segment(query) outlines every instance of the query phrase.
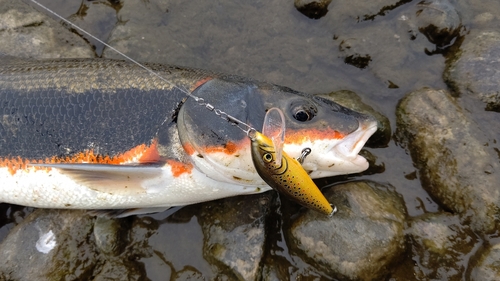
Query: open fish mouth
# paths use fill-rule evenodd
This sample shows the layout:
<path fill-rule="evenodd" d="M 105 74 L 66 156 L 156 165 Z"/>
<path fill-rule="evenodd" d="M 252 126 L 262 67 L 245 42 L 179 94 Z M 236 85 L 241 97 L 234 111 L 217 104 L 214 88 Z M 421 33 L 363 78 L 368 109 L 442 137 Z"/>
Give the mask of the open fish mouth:
<path fill-rule="evenodd" d="M 363 120 L 360 124 L 357 130 L 336 141 L 328 140 L 315 141 L 311 143 L 311 153 L 304 162 L 303 166 L 309 173 L 312 178 L 319 178 L 361 172 L 367 169 L 369 165 L 366 159 L 358 154 L 361 150 L 367 141 L 377 130 L 377 122 L 373 120 Z"/>
<path fill-rule="evenodd" d="M 333 150 L 335 154 L 347 160 L 350 160 L 354 164 L 365 165 L 366 159 L 358 154 L 361 150 L 369 138 L 376 132 L 377 128 L 377 121 L 373 121 L 366 124 L 360 124 L 360 127 L 354 132 L 346 136 L 339 144 L 335 146 Z"/>

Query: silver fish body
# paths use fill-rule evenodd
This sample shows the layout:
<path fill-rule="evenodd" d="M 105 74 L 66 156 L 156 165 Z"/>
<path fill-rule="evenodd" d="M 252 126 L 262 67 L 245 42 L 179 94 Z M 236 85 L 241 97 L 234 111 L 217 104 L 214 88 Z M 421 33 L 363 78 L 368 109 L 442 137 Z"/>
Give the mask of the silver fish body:
<path fill-rule="evenodd" d="M 173 84 L 168 84 L 131 63 L 117 60 L 97 59 L 29 60 L 0 56 L 0 182 L 0 201 L 36 207 L 94 209 L 157 208 L 191 204 L 236 195 L 262 192 L 270 189 L 258 174 L 252 164 L 249 140 L 244 132 L 231 125 L 184 94 L 178 87 L 185 89 L 217 107 L 260 130 L 267 108 L 278 107 L 285 112 L 287 131 L 284 149 L 291 157 L 298 157 L 303 147 L 310 147 L 313 153 L 307 157 L 304 167 L 313 178 L 358 172 L 367 168 L 367 161 L 357 154 L 365 142 L 376 131 L 376 123 L 371 117 L 354 112 L 331 101 L 282 87 L 237 76 L 181 67 L 152 64 L 146 65 Z"/>

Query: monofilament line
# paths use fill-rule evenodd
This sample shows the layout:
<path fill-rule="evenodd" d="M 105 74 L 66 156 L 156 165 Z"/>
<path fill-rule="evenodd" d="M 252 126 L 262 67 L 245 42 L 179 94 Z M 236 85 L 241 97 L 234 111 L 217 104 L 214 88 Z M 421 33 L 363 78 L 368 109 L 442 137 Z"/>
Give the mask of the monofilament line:
<path fill-rule="evenodd" d="M 236 126 L 244 132 L 250 137 L 251 132 L 256 130 L 253 127 L 221 110 L 217 109 L 212 105 L 205 102 L 203 98 L 197 97 L 187 90 L 180 87 L 174 84 L 163 77 L 149 68 L 133 59 L 105 42 L 87 31 L 61 16 L 47 7 L 35 0 L 30 0 L 30 1 L 49 13 L 72 27 L 88 36 L 130 61 L 148 72 L 166 83 L 171 86 L 179 90 L 195 100 L 200 105 L 205 106 L 209 110 L 213 112 L 220 117 L 225 120 Z M 239 126 L 240 125 L 244 126 L 246 129 Z"/>

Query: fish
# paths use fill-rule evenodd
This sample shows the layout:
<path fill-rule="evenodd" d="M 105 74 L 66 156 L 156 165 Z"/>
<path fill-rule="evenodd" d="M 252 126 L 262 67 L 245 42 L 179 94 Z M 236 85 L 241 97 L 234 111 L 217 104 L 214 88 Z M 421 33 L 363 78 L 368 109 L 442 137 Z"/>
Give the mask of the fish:
<path fill-rule="evenodd" d="M 252 160 L 258 173 L 268 185 L 285 195 L 290 199 L 310 209 L 331 217 L 336 211 L 324 196 L 297 160 L 290 157 L 285 153 L 278 156 L 272 140 L 260 132 L 256 131 L 251 137 L 252 153 Z M 282 157 L 280 161 L 276 161 L 278 157 Z"/>
<path fill-rule="evenodd" d="M 197 69 L 149 63 L 143 65 L 170 82 L 168 83 L 129 61 L 106 59 L 55 59 L 37 60 L 0 56 L 0 182 L 0 202 L 43 208 L 122 210 L 127 209 L 139 214 L 233 196 L 265 192 L 272 189 L 259 175 L 252 162 L 250 139 L 236 126 L 231 125 L 185 93 L 184 89 L 261 131 L 266 110 L 276 106 L 285 113 L 287 135 L 282 149 L 291 157 L 299 157 L 304 146 L 311 148 L 312 152 L 301 165 L 310 177 L 317 178 L 360 172 L 368 168 L 367 160 L 357 154 L 368 139 L 377 129 L 377 123 L 373 117 L 353 111 L 323 97 L 311 95 L 288 88 L 235 75 Z"/>

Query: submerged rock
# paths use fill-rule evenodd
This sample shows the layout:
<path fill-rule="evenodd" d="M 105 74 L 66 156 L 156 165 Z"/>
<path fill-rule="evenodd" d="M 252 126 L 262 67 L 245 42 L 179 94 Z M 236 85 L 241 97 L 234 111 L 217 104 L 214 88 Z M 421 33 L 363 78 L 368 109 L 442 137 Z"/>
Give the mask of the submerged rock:
<path fill-rule="evenodd" d="M 397 110 L 397 134 L 399 142 L 406 146 L 410 151 L 413 161 L 418 168 L 421 181 L 423 186 L 444 208 L 460 215 L 465 224 L 469 224 L 473 230 L 482 233 L 489 233 L 498 229 L 500 206 L 500 193 L 498 189 L 500 182 L 500 165 L 494 147 L 488 145 L 489 140 L 485 133 L 472 121 L 467 116 L 448 93 L 442 90 L 423 89 L 411 93 L 401 100 Z"/>
<path fill-rule="evenodd" d="M 415 6 L 416 10 L 415 12 L 416 16 L 416 25 L 421 33 L 425 35 L 430 42 L 437 45 L 439 47 L 444 47 L 450 44 L 459 34 L 461 26 L 461 20 L 457 10 L 449 0 L 423 0 Z"/>
<path fill-rule="evenodd" d="M 124 240 L 122 234 L 129 232 L 122 229 L 122 224 L 120 219 L 116 219 L 103 217 L 97 217 L 94 226 L 93 232 L 97 247 L 102 254 L 112 256 L 118 256 L 123 250 L 124 246 L 123 244 Z"/>
<path fill-rule="evenodd" d="M 479 258 L 476 265 L 472 269 L 468 280 L 474 281 L 493 280 L 500 280 L 500 244 L 494 244 L 485 248 Z"/>
<path fill-rule="evenodd" d="M 294 0 L 294 4 L 297 10 L 308 17 L 314 19 L 318 19 L 326 15 L 328 11 L 328 6 L 331 2 L 333 0 Z"/>
<path fill-rule="evenodd" d="M 260 277 L 260 265 L 264 252 L 264 247 L 266 235 L 265 226 L 265 220 L 271 202 L 272 192 L 268 192 L 263 194 L 243 196 L 219 200 L 203 204 L 199 220 L 202 227 L 205 239 L 204 242 L 204 255 L 206 260 L 219 267 L 222 272 L 229 268 L 238 280 L 258 280 Z"/>
<path fill-rule="evenodd" d="M 94 219 L 84 213 L 85 211 L 38 209 L 13 229 L 0 245 L 0 251 L 2 255 L 2 261 L 0 265 L 0 279 L 13 280 L 85 280 L 90 278 L 98 259 L 92 233 Z"/>
<path fill-rule="evenodd" d="M 291 226 L 286 235 L 290 244 L 290 250 L 296 255 L 302 258 L 313 267 L 329 276 L 349 280 L 379 280 L 388 274 L 390 266 L 399 259 L 405 250 L 404 227 L 404 222 L 406 215 L 403 199 L 392 188 L 372 182 L 352 182 L 336 186 L 325 193 L 326 198 L 339 209 L 331 219 L 313 211 L 307 210 L 292 221 Z"/>
<path fill-rule="evenodd" d="M 430 213 L 412 219 L 409 223 L 408 234 L 412 258 L 414 262 L 413 273 L 415 280 L 462 280 L 468 267 L 469 258 L 480 245 L 482 241 L 476 236 L 468 226 L 462 226 L 457 216 L 447 213 L 442 213 L 434 214 Z"/>
<path fill-rule="evenodd" d="M 457 53 L 449 61 L 443 75 L 446 83 L 455 91 L 459 94 L 464 95 L 471 95 L 481 100 L 486 104 L 485 109 L 487 110 L 500 112 L 500 33 L 496 31 L 484 31 L 474 37 L 470 36 Z"/>
<path fill-rule="evenodd" d="M 0 0 L 0 35 L 2 39 L 0 42 L 0 50 L 8 55 L 20 57 L 51 58 L 61 58 L 65 57 L 78 58 L 87 58 L 94 57 L 94 53 L 89 45 L 82 39 L 65 28 L 54 20 L 30 7 L 21 1 L 11 0 Z"/>

